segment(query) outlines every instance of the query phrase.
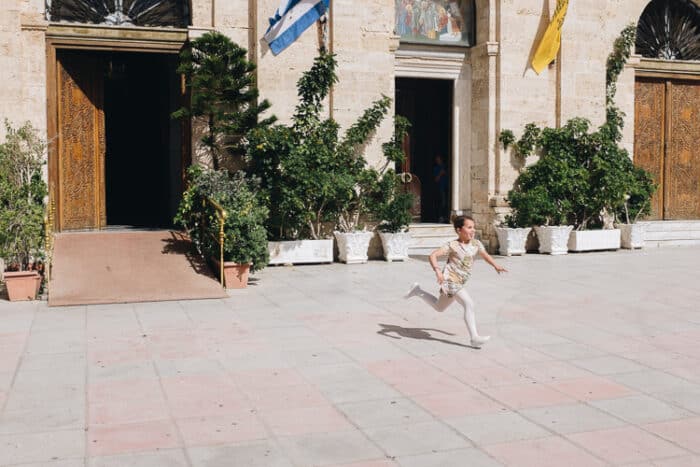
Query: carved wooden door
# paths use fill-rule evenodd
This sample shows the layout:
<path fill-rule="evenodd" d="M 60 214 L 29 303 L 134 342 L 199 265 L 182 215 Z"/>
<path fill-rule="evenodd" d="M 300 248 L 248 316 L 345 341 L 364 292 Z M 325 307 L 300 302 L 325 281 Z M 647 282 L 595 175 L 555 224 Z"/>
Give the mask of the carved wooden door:
<path fill-rule="evenodd" d="M 700 82 L 673 81 L 667 83 L 667 98 L 670 102 L 670 111 L 667 117 L 668 121 L 669 136 L 665 158 L 666 170 L 664 188 L 665 210 L 664 219 L 700 219 Z"/>
<path fill-rule="evenodd" d="M 105 129 L 103 105 L 103 83 L 99 58 L 82 53 L 64 52 L 59 54 L 57 79 L 58 102 L 58 221 L 60 230 L 98 229 L 106 224 L 104 170 L 105 138 Z"/>
<path fill-rule="evenodd" d="M 649 171 L 654 177 L 659 187 L 652 200 L 652 212 L 651 219 L 700 219 L 700 151 L 697 143 L 700 139 L 700 82 L 638 78 L 635 87 L 635 137 L 634 162 Z"/>

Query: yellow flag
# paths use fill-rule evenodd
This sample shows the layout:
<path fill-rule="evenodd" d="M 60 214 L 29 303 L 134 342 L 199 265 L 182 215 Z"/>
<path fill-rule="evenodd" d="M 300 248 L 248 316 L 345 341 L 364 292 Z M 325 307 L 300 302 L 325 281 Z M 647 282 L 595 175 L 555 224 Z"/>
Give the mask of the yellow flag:
<path fill-rule="evenodd" d="M 554 14 L 536 50 L 531 62 L 532 67 L 538 74 L 555 59 L 560 46 L 561 30 L 564 21 L 568 6 L 568 0 L 558 0 Z"/>

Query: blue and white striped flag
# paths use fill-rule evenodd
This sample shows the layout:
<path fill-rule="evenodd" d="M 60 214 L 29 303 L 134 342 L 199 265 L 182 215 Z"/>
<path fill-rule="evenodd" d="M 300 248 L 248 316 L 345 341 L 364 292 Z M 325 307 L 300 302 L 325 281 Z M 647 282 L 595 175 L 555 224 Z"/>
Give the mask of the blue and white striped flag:
<path fill-rule="evenodd" d="M 263 38 L 266 41 L 274 55 L 278 54 L 286 48 L 300 36 L 303 32 L 323 15 L 329 8 L 330 0 L 283 0 L 280 6 L 276 11 L 274 16 L 269 19 L 270 25 Z"/>

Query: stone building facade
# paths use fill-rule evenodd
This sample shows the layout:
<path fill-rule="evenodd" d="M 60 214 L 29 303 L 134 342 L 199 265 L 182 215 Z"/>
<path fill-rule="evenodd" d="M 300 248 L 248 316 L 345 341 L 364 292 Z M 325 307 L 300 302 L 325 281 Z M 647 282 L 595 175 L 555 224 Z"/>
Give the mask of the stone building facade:
<path fill-rule="evenodd" d="M 476 0 L 465 2 L 473 19 L 470 44 L 402 40 L 396 30 L 397 12 L 403 3 L 399 0 L 333 0 L 328 22 L 329 47 L 338 57 L 340 82 L 333 91 L 328 110 L 343 127 L 352 123 L 361 111 L 382 94 L 396 96 L 398 85 L 422 92 L 424 81 L 446 88 L 447 105 L 435 110 L 423 103 L 418 113 L 442 113 L 447 130 L 437 135 L 449 169 L 449 210 L 473 214 L 480 226 L 482 238 L 495 244 L 493 223 L 508 210 L 505 197 L 518 174 L 516 162 L 498 144 L 498 133 L 507 127 L 518 135 L 527 122 L 554 127 L 575 116 L 588 117 L 595 127 L 604 121 L 606 60 L 618 35 L 628 23 L 637 23 L 649 0 L 591 0 L 570 2 L 562 31 L 561 50 L 556 60 L 538 76 L 528 65 L 535 46 L 556 6 L 556 0 Z M 4 0 L 0 17 L 0 116 L 15 122 L 30 120 L 52 143 L 47 177 L 59 186 L 61 150 L 60 117 L 61 108 L 60 62 L 64 49 L 117 53 L 146 53 L 175 54 L 186 40 L 216 29 L 246 48 L 258 66 L 257 75 L 261 95 L 272 102 L 272 112 L 284 121 L 290 117 L 296 103 L 296 81 L 312 62 L 320 41 L 314 26 L 279 56 L 274 56 L 261 39 L 280 0 L 200 0 L 164 2 L 185 7 L 186 23 L 178 27 L 146 27 L 125 23 L 116 26 L 51 21 L 46 0 Z M 646 60 L 634 55 L 619 80 L 616 102 L 625 113 L 624 145 L 633 153 L 635 133 L 635 81 L 642 73 L 693 80 L 700 72 L 698 62 Z M 376 163 L 380 156 L 380 144 L 391 136 L 391 121 L 385 120 L 369 149 L 369 159 Z M 95 229 L 110 222 L 100 213 Z M 433 153 L 413 154 L 415 160 L 434 157 Z M 104 196 L 105 188 L 96 187 L 94 197 Z M 185 129 L 170 127 L 170 135 Z M 105 150 L 97 140 L 95 151 Z M 64 188 L 64 205 L 70 204 Z M 427 127 L 426 135 L 437 128 Z"/>

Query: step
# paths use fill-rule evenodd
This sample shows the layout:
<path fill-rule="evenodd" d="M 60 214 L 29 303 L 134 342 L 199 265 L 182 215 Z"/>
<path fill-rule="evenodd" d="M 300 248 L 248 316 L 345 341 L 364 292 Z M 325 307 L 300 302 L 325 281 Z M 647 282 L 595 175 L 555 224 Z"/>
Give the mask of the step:
<path fill-rule="evenodd" d="M 456 238 L 454 227 L 450 224 L 424 223 L 419 224 L 411 224 L 409 230 L 411 233 L 411 241 L 409 245 L 409 255 L 427 255 L 437 248 L 442 246 L 449 241 Z"/>
<path fill-rule="evenodd" d="M 648 221 L 640 222 L 640 224 L 645 224 L 647 232 L 662 232 L 685 231 L 700 231 L 700 220 L 679 220 L 675 221 Z"/>
<path fill-rule="evenodd" d="M 660 247 L 687 246 L 700 245 L 700 220 L 669 220 L 667 221 L 644 221 L 639 223 L 646 225 L 646 229 L 644 237 L 645 241 L 645 247 L 649 248 Z"/>

